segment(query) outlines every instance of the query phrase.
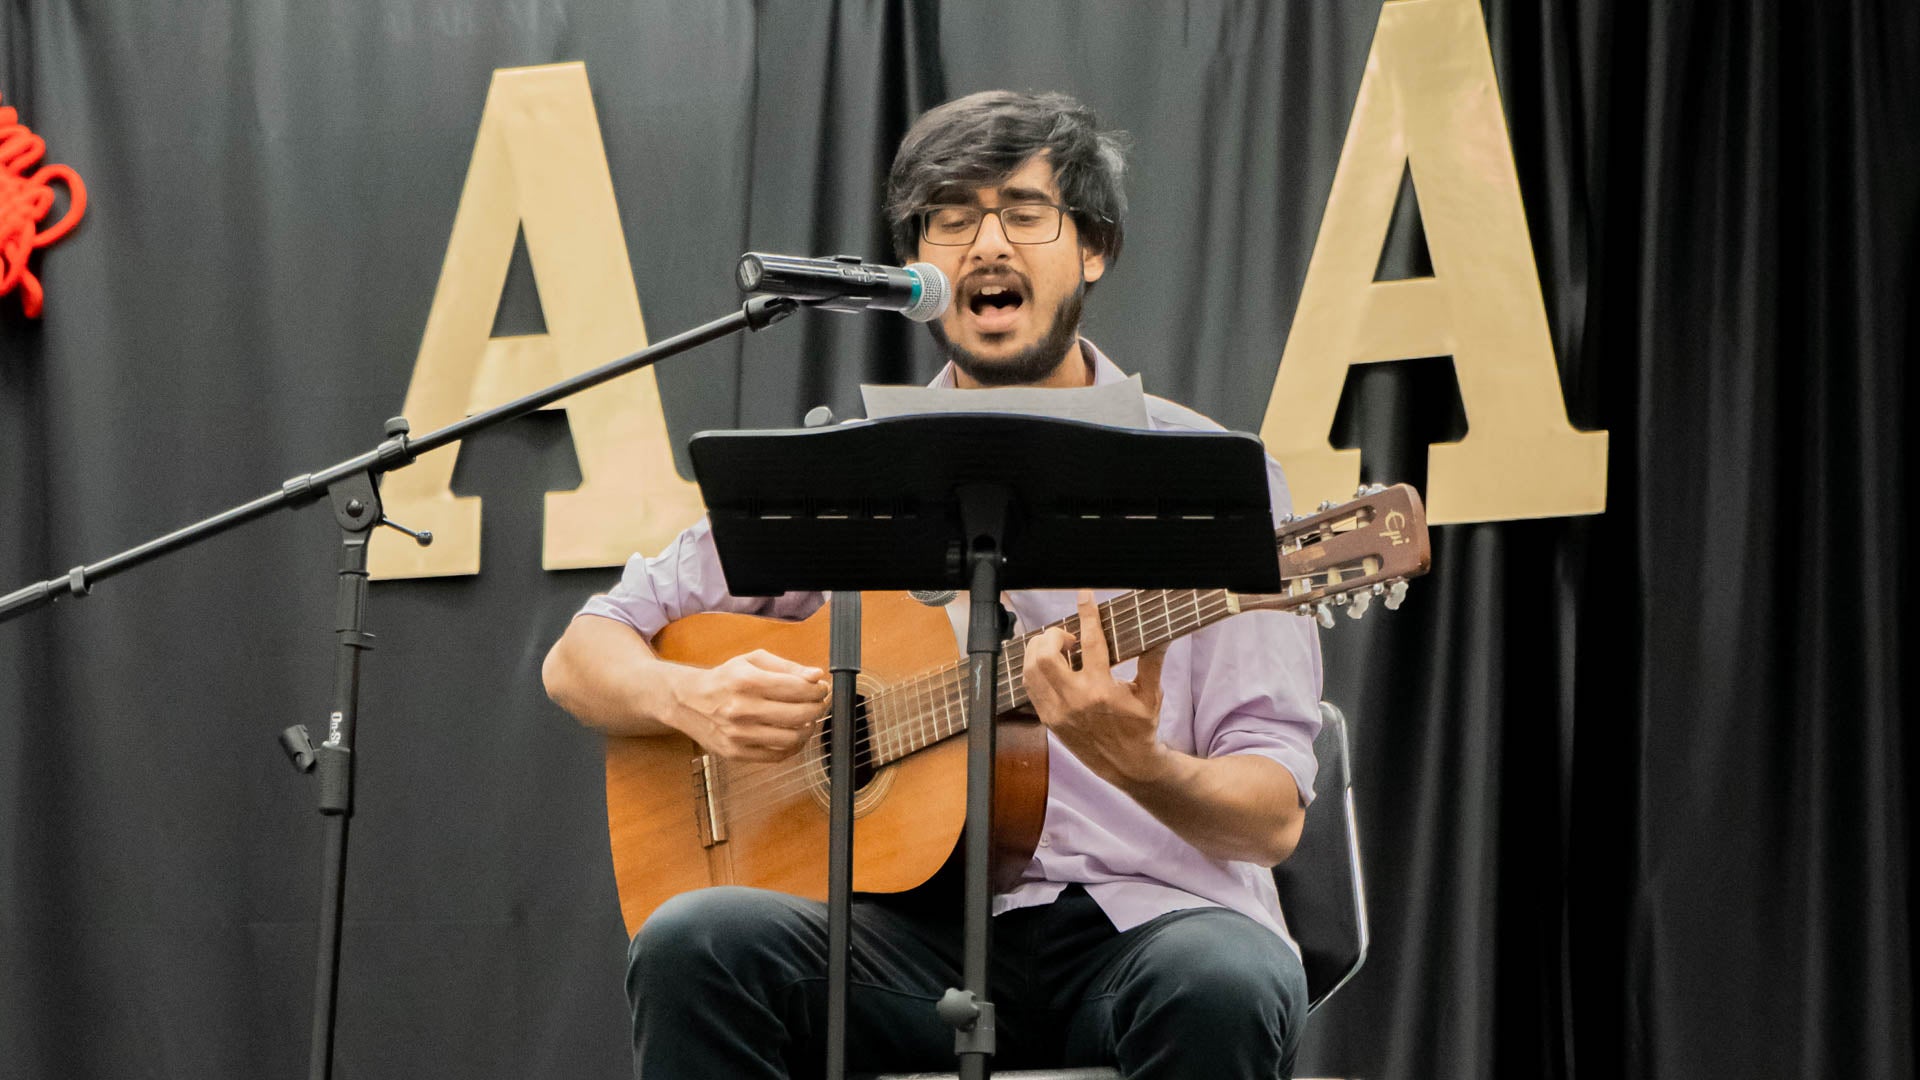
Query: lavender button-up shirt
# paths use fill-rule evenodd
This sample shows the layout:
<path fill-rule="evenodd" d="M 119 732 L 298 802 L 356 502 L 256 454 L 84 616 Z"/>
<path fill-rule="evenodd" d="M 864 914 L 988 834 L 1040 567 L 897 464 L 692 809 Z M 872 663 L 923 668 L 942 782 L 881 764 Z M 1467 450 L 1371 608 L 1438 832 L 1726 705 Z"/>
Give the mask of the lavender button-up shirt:
<path fill-rule="evenodd" d="M 1125 794 L 1097 776 L 1050 734 L 1049 792 L 1042 838 L 1020 884 L 994 899 L 994 913 L 1051 902 L 1071 883 L 1080 883 L 1121 931 L 1168 912 L 1215 905 L 1242 912 L 1288 939 L 1270 871 L 1254 863 L 1208 858 Z M 1304 801 L 1311 801 L 1316 768 L 1312 745 L 1320 725 L 1318 706 L 1322 675 L 1316 628 L 1311 620 L 1276 612 L 1248 612 L 1223 621 L 1172 643 L 1163 662 L 1159 738 L 1172 749 L 1205 758 L 1252 753 L 1278 762 L 1292 773 Z M 728 593 L 707 520 L 702 518 L 654 558 L 631 557 L 619 584 L 608 594 L 591 598 L 580 612 L 621 621 L 650 638 L 669 622 L 701 611 L 724 611 L 797 619 L 815 612 L 827 599 L 823 593 L 789 593 L 776 598 L 737 598 Z M 1022 630 L 1042 627 L 1076 613 L 1073 591 L 1010 592 L 1005 597 Z M 1221 430 L 1220 425 L 1175 403 L 1147 396 L 1149 427 L 1154 430 Z M 1127 377 L 1089 342 L 1081 343 L 1098 385 Z M 1289 492 L 1277 463 L 1267 460 L 1274 518 L 1290 512 Z M 1137 660 L 1115 666 L 1116 678 L 1132 679 Z M 930 385 L 952 387 L 950 366 Z M 1099 593 L 1102 602 L 1119 593 Z"/>

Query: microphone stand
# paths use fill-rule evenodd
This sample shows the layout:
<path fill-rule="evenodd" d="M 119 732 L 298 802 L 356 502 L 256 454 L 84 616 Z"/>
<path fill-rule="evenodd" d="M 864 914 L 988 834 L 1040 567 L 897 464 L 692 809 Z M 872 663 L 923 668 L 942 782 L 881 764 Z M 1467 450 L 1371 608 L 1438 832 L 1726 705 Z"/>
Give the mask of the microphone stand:
<path fill-rule="evenodd" d="M 411 535 L 423 546 L 432 542 L 431 533 L 411 531 L 385 517 L 378 493 L 379 476 L 411 464 L 416 457 L 599 384 L 741 330 L 759 331 L 791 315 L 803 302 L 786 296 L 753 296 L 738 311 L 521 398 L 411 440 L 403 416 L 387 421 L 384 441 L 371 450 L 317 472 L 290 478 L 276 491 L 97 562 L 74 567 L 65 576 L 38 582 L 0 597 L 0 623 L 67 596 L 84 597 L 100 581 L 283 508 L 292 509 L 328 497 L 342 535 L 337 589 L 335 698 L 324 742 L 315 748 L 304 725 L 293 725 L 279 739 L 298 770 L 316 774 L 318 809 L 326 820 L 309 1080 L 327 1080 L 332 1071 L 348 830 L 352 809 L 352 742 L 359 698 L 361 654 L 372 648 L 373 636 L 363 629 L 367 590 L 366 548 L 373 529 L 383 524 Z"/>

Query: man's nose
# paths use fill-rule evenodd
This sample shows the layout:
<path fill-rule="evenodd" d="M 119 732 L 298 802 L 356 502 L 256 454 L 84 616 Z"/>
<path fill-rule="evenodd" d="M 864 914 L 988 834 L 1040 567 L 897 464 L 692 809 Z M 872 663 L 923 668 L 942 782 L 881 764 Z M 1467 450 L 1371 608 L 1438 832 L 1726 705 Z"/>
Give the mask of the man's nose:
<path fill-rule="evenodd" d="M 992 213 L 983 216 L 970 252 L 973 257 L 984 260 L 1003 258 L 1010 256 L 1012 248 L 1010 243 L 1007 239 L 998 214 Z"/>

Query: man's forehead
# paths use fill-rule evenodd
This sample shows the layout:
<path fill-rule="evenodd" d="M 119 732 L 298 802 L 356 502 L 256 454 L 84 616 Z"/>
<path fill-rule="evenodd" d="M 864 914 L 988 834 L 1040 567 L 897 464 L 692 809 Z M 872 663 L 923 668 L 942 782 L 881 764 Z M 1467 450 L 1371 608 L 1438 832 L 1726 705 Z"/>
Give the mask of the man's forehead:
<path fill-rule="evenodd" d="M 942 204 L 979 204 L 991 195 L 997 203 L 1040 201 L 1048 202 L 1057 201 L 1058 191 L 1053 169 L 1044 151 L 1028 159 L 1006 176 L 996 181 L 981 185 L 949 184 L 933 188 L 928 202 Z"/>

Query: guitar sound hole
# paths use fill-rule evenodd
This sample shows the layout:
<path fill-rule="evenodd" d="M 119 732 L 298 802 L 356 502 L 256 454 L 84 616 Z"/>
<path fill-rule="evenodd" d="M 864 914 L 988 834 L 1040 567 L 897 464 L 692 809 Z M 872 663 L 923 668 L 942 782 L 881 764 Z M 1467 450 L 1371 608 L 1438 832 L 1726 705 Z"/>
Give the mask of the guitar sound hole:
<path fill-rule="evenodd" d="M 869 738 L 870 737 L 865 694 L 855 694 L 854 752 L 854 788 L 856 792 L 865 788 L 873 779 L 878 770 L 873 763 Z M 821 767 L 830 771 L 833 728 L 838 718 L 830 713 L 823 726 L 826 737 L 822 743 Z"/>

